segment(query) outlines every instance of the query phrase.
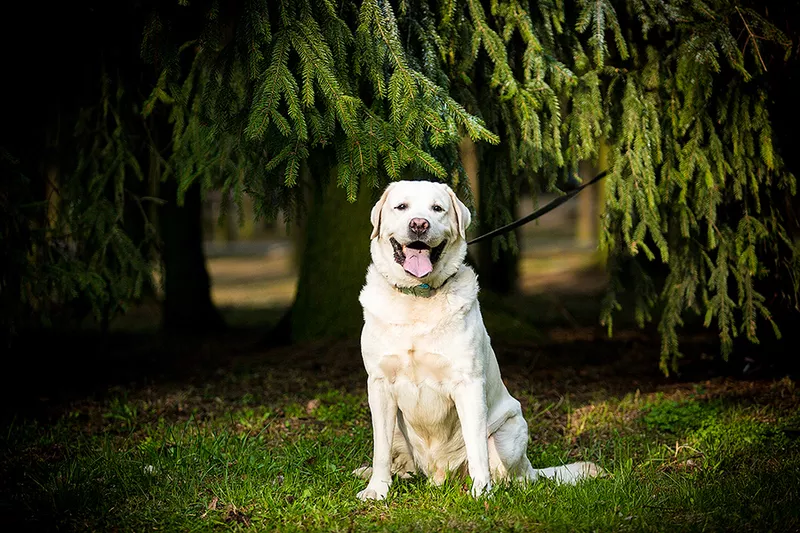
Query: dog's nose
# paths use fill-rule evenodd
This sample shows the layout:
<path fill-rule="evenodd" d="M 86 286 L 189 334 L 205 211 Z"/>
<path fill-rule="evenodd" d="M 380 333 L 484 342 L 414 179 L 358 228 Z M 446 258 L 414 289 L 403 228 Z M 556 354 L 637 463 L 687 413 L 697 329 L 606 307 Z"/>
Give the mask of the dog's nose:
<path fill-rule="evenodd" d="M 410 231 L 419 236 L 423 235 L 428 230 L 430 226 L 429 221 L 423 218 L 412 218 L 409 223 L 409 227 Z"/>

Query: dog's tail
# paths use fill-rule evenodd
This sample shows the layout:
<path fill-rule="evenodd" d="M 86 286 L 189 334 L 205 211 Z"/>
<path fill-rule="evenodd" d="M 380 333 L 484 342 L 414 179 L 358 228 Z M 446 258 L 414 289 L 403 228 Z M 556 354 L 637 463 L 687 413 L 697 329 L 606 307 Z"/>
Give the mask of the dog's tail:
<path fill-rule="evenodd" d="M 575 484 L 581 480 L 604 476 L 606 473 L 601 467 L 591 462 L 577 462 L 559 466 L 539 469 L 535 469 L 530 465 L 527 477 L 529 481 L 534 482 L 541 478 L 547 478 L 563 484 Z"/>
<path fill-rule="evenodd" d="M 575 484 L 579 481 L 592 478 L 605 476 L 606 472 L 599 466 L 591 462 L 577 462 L 559 466 L 540 469 L 534 469 L 528 461 L 528 471 L 526 477 L 528 481 L 534 482 L 541 478 L 552 479 L 558 483 L 571 484 Z M 354 470 L 352 474 L 364 480 L 369 480 L 372 473 L 372 467 L 368 466 L 363 466 Z M 407 478 L 411 477 L 411 472 L 392 472 L 399 474 L 403 478 Z"/>

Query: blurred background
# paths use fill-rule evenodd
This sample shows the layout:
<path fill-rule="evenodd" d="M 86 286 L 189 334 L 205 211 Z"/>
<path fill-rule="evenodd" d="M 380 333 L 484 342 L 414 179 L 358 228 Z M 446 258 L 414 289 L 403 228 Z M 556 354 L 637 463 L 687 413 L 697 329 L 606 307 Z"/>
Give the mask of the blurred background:
<path fill-rule="evenodd" d="M 287 227 L 282 217 L 271 223 L 255 222 L 252 199 L 245 195 L 242 203 L 245 225 L 239 228 L 237 207 L 230 197 L 226 198 L 219 192 L 212 192 L 203 203 L 204 248 L 212 284 L 211 292 L 214 303 L 221 308 L 281 309 L 291 306 L 296 292 L 298 271 L 298 247 L 302 245 L 298 236 L 299 228 Z M 520 228 L 517 232 L 520 253 L 518 291 L 524 294 L 559 293 L 575 293 L 597 294 L 604 288 L 606 280 L 602 258 L 597 249 L 600 224 L 602 182 L 537 220 Z M 540 193 L 535 201 L 530 194 L 522 195 L 514 216 L 519 219 L 556 198 L 556 194 Z M 472 229 L 468 238 L 478 237 L 477 232 Z M 221 212 L 224 201 L 229 205 Z M 594 176 L 580 176 L 587 180 Z"/>

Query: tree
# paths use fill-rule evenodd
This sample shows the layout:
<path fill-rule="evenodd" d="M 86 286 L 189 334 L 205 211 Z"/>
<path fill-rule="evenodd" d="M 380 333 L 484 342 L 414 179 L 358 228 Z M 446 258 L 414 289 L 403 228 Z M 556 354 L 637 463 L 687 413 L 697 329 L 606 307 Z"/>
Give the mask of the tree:
<path fill-rule="evenodd" d="M 211 302 L 199 232 L 199 205 L 199 188 L 190 189 L 190 206 L 177 208 L 177 180 L 165 181 L 162 192 L 170 194 L 165 203 L 156 198 L 157 190 L 170 149 L 172 126 L 156 112 L 143 118 L 142 107 L 155 82 L 154 71 L 139 58 L 143 24 L 141 2 L 110 4 L 93 0 L 84 0 L 68 5 L 51 6 L 43 13 L 34 6 L 22 6 L 15 14 L 15 31 L 4 32 L 8 47 L 17 46 L 21 35 L 40 35 L 40 45 L 49 52 L 42 55 L 14 54 L 8 69 L 15 73 L 14 104 L 6 115 L 2 153 L 3 256 L 10 259 L 0 270 L 4 333 L 43 325 L 74 326 L 90 316 L 106 330 L 110 321 L 148 293 L 154 293 L 153 268 L 163 257 L 153 252 L 161 235 L 165 238 L 166 283 L 165 326 L 192 323 L 197 330 L 221 323 Z M 165 232 L 158 232 L 155 213 L 162 210 Z"/>
<path fill-rule="evenodd" d="M 148 106 L 158 101 L 171 107 L 175 126 L 174 144 L 185 169 L 177 174 L 182 190 L 199 179 L 205 188 L 242 188 L 255 196 L 261 213 L 270 217 L 278 208 L 294 214 L 303 201 L 297 185 L 301 165 L 308 161 L 334 172 L 342 195 L 354 203 L 360 194 L 408 174 L 449 181 L 468 202 L 470 192 L 455 148 L 463 135 L 499 148 L 481 148 L 481 167 L 493 167 L 494 191 L 502 191 L 487 208 L 498 223 L 507 217 L 522 180 L 529 180 L 532 190 L 551 190 L 583 161 L 596 161 L 600 144 L 609 145 L 603 241 L 613 276 L 602 319 L 611 332 L 621 293 L 632 292 L 640 324 L 656 320 L 663 338 L 661 369 L 677 368 L 678 332 L 688 311 L 701 314 L 707 327 L 716 324 L 725 355 L 739 333 L 755 343 L 758 324 L 775 324 L 757 280 L 767 272 L 785 272 L 797 280 L 798 254 L 775 195 L 795 195 L 795 180 L 776 151 L 768 106 L 770 89 L 765 62 L 792 52 L 788 38 L 769 21 L 762 3 L 724 0 L 580 0 L 569 2 L 379 0 L 270 2 L 255 0 L 234 6 L 198 2 L 182 9 L 203 14 L 206 22 L 191 42 L 170 42 L 164 17 L 155 14 L 145 33 L 145 53 L 167 59 Z M 647 264 L 660 260 L 668 274 L 656 280 Z M 796 303 L 797 284 L 789 284 L 786 293 Z M 323 170 L 311 178 L 324 181 L 329 174 Z"/>
<path fill-rule="evenodd" d="M 202 236 L 202 204 L 200 186 L 194 185 L 185 192 L 182 206 L 176 203 L 177 186 L 169 181 L 163 194 L 171 194 L 171 200 L 164 205 L 160 214 L 160 232 L 163 243 L 161 254 L 164 266 L 164 290 L 162 326 L 167 332 L 203 332 L 218 331 L 225 328 L 225 322 L 213 303 L 210 295 L 211 281 L 206 267 Z"/>
<path fill-rule="evenodd" d="M 182 151 L 176 149 L 174 134 L 177 124 L 170 124 L 164 110 L 153 111 L 145 109 L 150 131 L 149 138 L 151 151 L 155 156 L 149 160 L 150 172 L 159 184 L 159 195 L 163 202 L 158 212 L 159 253 L 163 274 L 162 328 L 169 333 L 195 333 L 223 331 L 227 325 L 211 299 L 211 280 L 207 269 L 204 249 L 202 219 L 202 200 L 203 192 L 199 183 L 182 183 L 173 174 L 180 169 L 185 171 L 186 163 L 181 159 Z"/>
<path fill-rule="evenodd" d="M 357 296 L 364 282 L 364 274 L 369 263 L 369 248 L 364 245 L 370 234 L 369 214 L 375 200 L 370 189 L 362 189 L 356 202 L 348 202 L 345 196 L 336 190 L 336 181 L 333 176 L 326 182 L 313 184 L 308 202 L 311 207 L 305 226 L 305 239 L 303 243 L 297 295 L 290 312 L 291 321 L 289 325 L 292 339 L 299 340 L 352 335 L 360 330 L 364 320 Z"/>
<path fill-rule="evenodd" d="M 140 120 L 135 110 L 142 100 L 135 90 L 127 91 L 129 80 L 136 79 L 137 71 L 108 69 L 108 60 L 126 63 L 125 46 L 137 41 L 136 35 L 107 23 L 108 12 L 81 1 L 68 6 L 51 6 L 45 15 L 34 6 L 20 5 L 10 18 L 15 24 L 2 33 L 6 49 L 18 48 L 20 40 L 36 33 L 47 52 L 32 59 L 23 50 L 10 56 L 6 67 L 14 74 L 9 105 L 3 122 L 2 157 L 3 250 L 0 298 L 3 302 L 3 328 L 9 342 L 21 331 L 46 325 L 70 328 L 90 317 L 106 330 L 110 320 L 148 289 L 152 269 L 143 251 L 153 239 L 152 227 L 142 215 L 147 203 L 132 184 L 144 178 L 138 158 L 141 146 L 141 131 L 129 126 Z M 134 240 L 129 230 L 134 226 L 140 231 Z"/>
<path fill-rule="evenodd" d="M 497 139 L 436 84 L 408 64 L 389 5 L 366 4 L 359 10 L 345 8 L 350 27 L 338 14 L 332 3 L 285 3 L 270 13 L 264 3 L 237 13 L 216 13 L 203 35 L 207 40 L 168 47 L 163 20 L 156 14 L 145 36 L 145 50 L 167 64 L 146 110 L 158 101 L 171 107 L 175 124 L 174 155 L 182 188 L 199 179 L 206 188 L 237 188 L 243 181 L 264 215 L 274 216 L 281 207 L 291 216 L 305 205 L 298 184 L 301 163 L 308 160 L 312 149 L 315 187 L 324 191 L 331 171 L 351 202 L 358 198 L 362 176 L 365 182 L 364 203 L 372 201 L 368 192 L 386 182 L 380 176 L 398 178 L 419 171 L 445 179 L 449 173 L 432 152 L 450 163 L 451 172 L 468 192 L 455 147 L 463 129 L 475 139 Z M 319 280 L 330 278 L 330 268 L 313 258 L 325 255 L 331 264 L 345 265 L 348 246 L 315 238 L 311 231 L 306 242 L 298 299 L 292 321 L 300 337 L 303 301 L 313 302 L 323 316 L 339 316 L 337 311 L 325 312 L 319 306 L 339 304 L 335 298 L 305 297 L 319 289 Z M 352 45 L 357 44 L 356 79 L 346 78 Z M 332 287 L 346 287 L 351 276 L 329 280 Z M 361 315 L 354 297 L 345 316 Z M 194 54 L 187 70 L 181 63 L 181 53 Z M 317 248 L 317 244 L 337 249 L 335 257 Z M 368 218 L 351 222 L 351 227 L 366 226 Z M 382 71 L 391 63 L 394 74 L 387 78 Z M 301 84 L 290 69 L 303 72 Z M 372 84 L 373 91 L 362 90 L 358 84 Z M 254 49 L 261 54 L 241 62 Z M 362 280 L 365 263 L 355 279 Z M 352 237 L 341 235 L 340 244 Z M 348 28 L 359 25 L 354 35 Z M 316 194 L 318 206 L 324 200 Z"/>

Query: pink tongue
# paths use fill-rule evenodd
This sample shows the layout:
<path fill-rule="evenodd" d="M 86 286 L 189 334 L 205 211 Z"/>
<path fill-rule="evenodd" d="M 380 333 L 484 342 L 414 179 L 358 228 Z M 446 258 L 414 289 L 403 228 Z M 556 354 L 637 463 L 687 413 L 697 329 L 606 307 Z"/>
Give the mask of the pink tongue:
<path fill-rule="evenodd" d="M 403 266 L 404 270 L 416 277 L 420 278 L 428 274 L 432 271 L 432 264 L 430 260 L 430 250 L 423 250 L 408 248 L 404 248 L 404 253 L 406 257 Z"/>

